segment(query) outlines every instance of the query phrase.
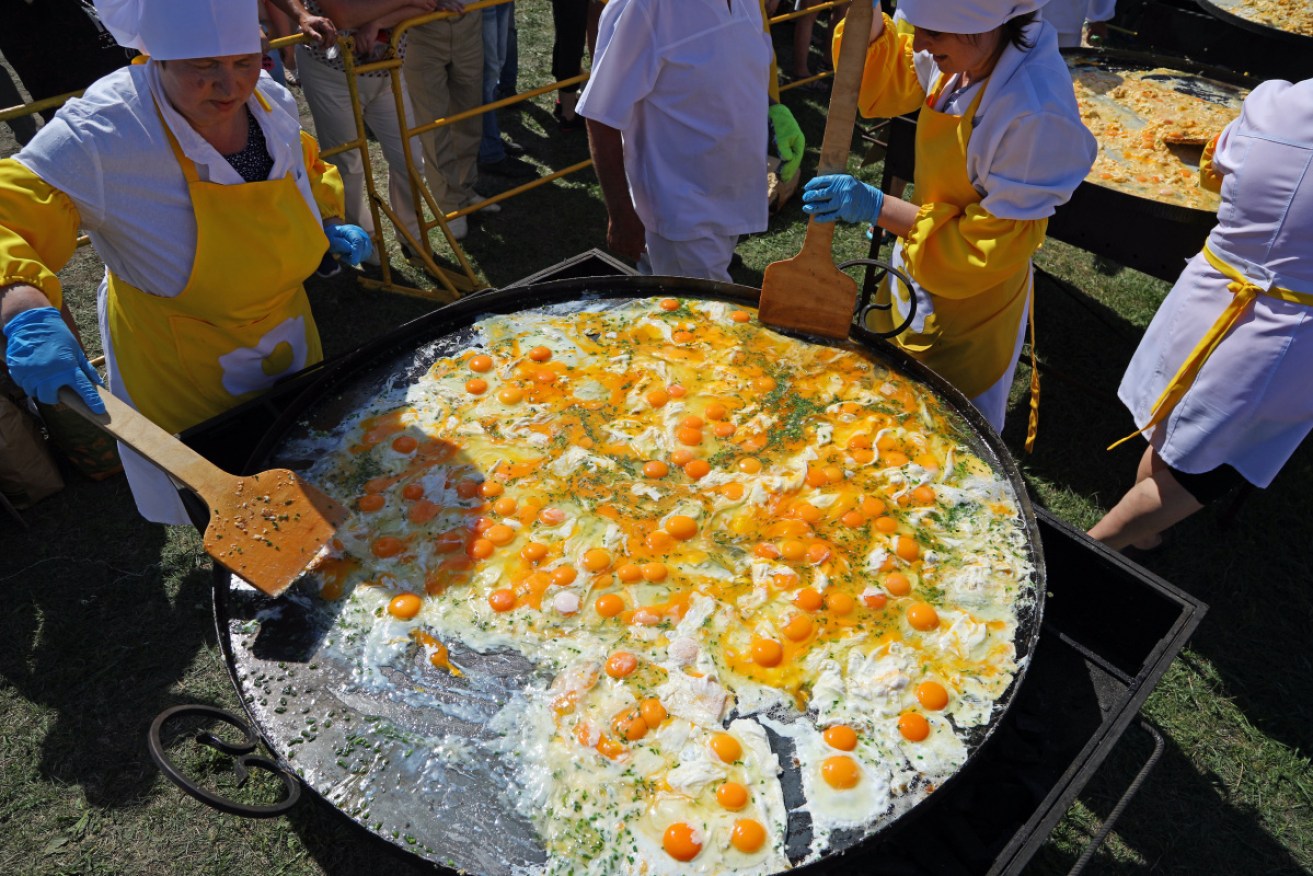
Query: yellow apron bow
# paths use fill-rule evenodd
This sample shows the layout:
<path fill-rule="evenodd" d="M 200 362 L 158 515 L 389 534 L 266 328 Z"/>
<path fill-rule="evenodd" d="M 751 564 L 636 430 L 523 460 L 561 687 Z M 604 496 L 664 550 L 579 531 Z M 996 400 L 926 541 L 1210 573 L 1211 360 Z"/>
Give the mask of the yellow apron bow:
<path fill-rule="evenodd" d="M 1212 266 L 1230 280 L 1227 287 L 1233 298 L 1204 336 L 1195 346 L 1155 402 L 1149 421 L 1142 427 L 1109 446 L 1111 450 L 1163 421 L 1181 400 L 1192 385 L 1202 367 L 1222 340 L 1238 322 L 1251 303 L 1261 294 L 1313 307 L 1313 295 L 1297 292 L 1279 287 L 1265 289 L 1248 279 L 1237 269 L 1216 255 L 1205 245 L 1203 255 Z"/>

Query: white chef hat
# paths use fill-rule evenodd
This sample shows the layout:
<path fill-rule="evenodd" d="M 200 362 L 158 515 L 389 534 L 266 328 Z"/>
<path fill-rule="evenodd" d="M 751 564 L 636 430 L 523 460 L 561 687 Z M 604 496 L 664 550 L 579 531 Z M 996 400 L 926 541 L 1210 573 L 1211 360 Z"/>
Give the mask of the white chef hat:
<path fill-rule="evenodd" d="M 101 20 L 121 46 L 138 50 L 159 61 L 259 53 L 262 45 L 257 0 L 93 0 Z"/>
<path fill-rule="evenodd" d="M 1015 17 L 1036 11 L 1044 5 L 1048 0 L 899 0 L 897 8 L 914 27 L 946 33 L 961 34 L 977 34 L 989 32 Z"/>

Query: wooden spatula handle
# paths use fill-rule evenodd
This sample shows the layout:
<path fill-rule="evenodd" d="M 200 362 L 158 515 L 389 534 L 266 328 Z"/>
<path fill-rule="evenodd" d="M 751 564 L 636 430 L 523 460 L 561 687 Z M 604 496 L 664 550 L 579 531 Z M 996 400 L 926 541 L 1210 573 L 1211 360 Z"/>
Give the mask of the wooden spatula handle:
<path fill-rule="evenodd" d="M 850 6 L 845 19 L 844 30 L 828 111 L 827 121 L 818 164 L 818 175 L 846 172 L 847 164 L 857 112 L 857 103 L 865 62 L 873 11 L 870 0 L 855 0 Z"/>
<path fill-rule="evenodd" d="M 813 220 L 809 222 L 806 228 L 802 252 L 813 252 L 819 254 L 827 260 L 832 260 L 832 248 L 837 222 L 818 222 Z"/>
<path fill-rule="evenodd" d="M 99 395 L 106 408 L 106 414 L 93 413 L 78 394 L 67 387 L 62 387 L 59 394 L 60 401 L 140 454 L 209 501 L 215 490 L 231 477 L 153 422 L 102 388 L 98 388 Z"/>

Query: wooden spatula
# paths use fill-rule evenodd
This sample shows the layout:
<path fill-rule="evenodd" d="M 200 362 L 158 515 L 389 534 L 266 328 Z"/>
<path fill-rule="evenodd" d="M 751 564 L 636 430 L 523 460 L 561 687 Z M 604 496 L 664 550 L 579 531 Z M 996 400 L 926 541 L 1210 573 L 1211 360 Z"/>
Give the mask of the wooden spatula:
<path fill-rule="evenodd" d="M 205 551 L 227 569 L 269 595 L 278 596 L 299 577 L 346 518 L 346 509 L 287 469 L 276 469 L 241 478 L 224 472 L 138 412 L 103 390 L 99 391 L 108 413 L 93 414 L 76 393 L 65 387 L 59 392 L 61 401 L 139 453 L 199 495 L 211 511 L 203 542 Z"/>
<path fill-rule="evenodd" d="M 821 223 L 814 220 L 808 222 L 803 248 L 796 257 L 770 264 L 764 272 L 759 311 L 760 319 L 767 324 L 829 338 L 847 338 L 853 319 L 857 294 L 856 282 L 837 268 L 831 254 L 835 223 Z M 866 54 L 873 11 L 869 0 L 857 0 L 849 7 L 833 86 L 817 172 L 821 175 L 846 172 L 857 108 L 857 100 Z"/>

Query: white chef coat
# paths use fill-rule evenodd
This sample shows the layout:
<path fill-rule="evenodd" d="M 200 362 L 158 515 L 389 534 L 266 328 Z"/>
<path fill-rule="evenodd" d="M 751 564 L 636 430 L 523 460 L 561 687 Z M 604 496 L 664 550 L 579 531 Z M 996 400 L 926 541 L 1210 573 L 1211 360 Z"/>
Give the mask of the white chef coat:
<path fill-rule="evenodd" d="M 1250 309 L 1214 351 L 1181 401 L 1149 435 L 1164 460 L 1179 472 L 1202 473 L 1228 463 L 1254 485 L 1266 488 L 1313 426 L 1313 394 L 1307 388 L 1313 370 L 1313 308 L 1259 294 Z M 1213 164 L 1223 178 L 1218 224 L 1209 235 L 1208 248 L 1262 288 L 1276 286 L 1313 295 L 1313 95 L 1313 79 L 1293 85 L 1283 81 L 1265 81 L 1245 100 L 1240 117 L 1224 131 Z M 1151 322 L 1123 378 L 1118 394 L 1139 425 L 1148 422 L 1155 401 L 1187 356 L 1232 298 L 1227 280 L 1200 255 L 1192 259 Z"/>
<path fill-rule="evenodd" d="M 581 115 L 622 131 L 626 175 L 636 211 L 646 229 L 674 241 L 695 239 L 705 233 L 733 235 L 765 230 L 768 219 L 766 193 L 768 81 L 773 49 L 756 0 L 611 0 L 602 12 L 593 69 L 576 111 Z"/>
<path fill-rule="evenodd" d="M 1115 0 L 1048 0 L 1040 10 L 1040 16 L 1057 30 L 1059 47 L 1075 47 L 1081 45 L 1085 21 L 1099 22 L 1111 19 L 1115 13 Z"/>
<path fill-rule="evenodd" d="M 163 116 L 185 155 L 195 163 L 200 179 L 226 185 L 244 183 L 237 171 L 179 115 L 165 97 L 156 62 L 125 67 L 93 83 L 82 98 L 69 101 L 14 158 L 72 200 L 97 252 L 110 271 L 140 290 L 166 298 L 179 295 L 190 277 L 195 252 L 196 223 L 186 181 L 159 120 Z M 305 167 L 300 140 L 300 120 L 294 97 L 262 71 L 257 88 L 273 109 L 267 113 L 253 94 L 247 104 L 262 129 L 273 164 L 271 179 L 293 172 L 300 192 L 315 216 L 320 214 Z M 141 514 L 154 522 L 184 524 L 190 521 L 167 474 L 120 444 L 121 458 Z M 107 324 L 107 279 L 102 279 L 97 296 L 98 321 L 111 393 L 131 406 L 133 402 L 122 381 Z"/>
<path fill-rule="evenodd" d="M 1028 52 L 1008 44 L 987 81 L 967 150 L 967 174 L 973 186 L 983 195 L 982 208 L 998 218 L 1020 220 L 1048 218 L 1066 201 L 1088 172 L 1097 154 L 1097 142 L 1081 121 L 1069 71 L 1059 51 L 1053 26 L 1037 21 L 1027 28 L 1024 35 L 1035 43 Z M 917 52 L 912 59 L 923 89 L 929 94 L 940 72 L 929 52 Z M 951 113 L 951 108 L 942 106 L 938 109 Z"/>

